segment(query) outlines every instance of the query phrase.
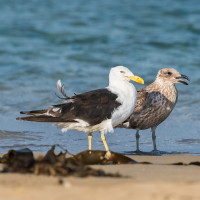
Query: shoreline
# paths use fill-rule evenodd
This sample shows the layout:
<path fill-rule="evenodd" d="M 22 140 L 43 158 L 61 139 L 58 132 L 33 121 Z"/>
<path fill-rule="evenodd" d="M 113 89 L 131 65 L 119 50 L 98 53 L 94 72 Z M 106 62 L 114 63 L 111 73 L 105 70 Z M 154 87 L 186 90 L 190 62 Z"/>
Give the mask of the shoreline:
<path fill-rule="evenodd" d="M 42 199 L 46 198 L 51 199 L 63 198 L 82 199 L 88 199 L 92 197 L 96 199 L 118 199 L 127 198 L 154 199 L 200 199 L 200 172 L 199 174 L 200 166 L 186 165 L 188 166 L 180 165 L 168 165 L 170 164 L 180 162 L 187 164 L 191 162 L 200 161 L 200 156 L 182 155 L 147 156 L 140 156 L 136 155 L 132 156 L 127 156 L 140 162 L 151 162 L 151 165 L 139 164 L 109 165 L 90 165 L 90 167 L 97 169 L 101 169 L 106 172 L 119 173 L 125 177 L 121 178 L 99 177 L 92 177 L 80 178 L 71 176 L 67 177 L 39 176 L 31 174 L 1 173 L 0 176 L 0 183 L 1 199 L 8 199 L 22 200 L 33 199 Z M 36 156 L 41 155 L 36 153 Z"/>

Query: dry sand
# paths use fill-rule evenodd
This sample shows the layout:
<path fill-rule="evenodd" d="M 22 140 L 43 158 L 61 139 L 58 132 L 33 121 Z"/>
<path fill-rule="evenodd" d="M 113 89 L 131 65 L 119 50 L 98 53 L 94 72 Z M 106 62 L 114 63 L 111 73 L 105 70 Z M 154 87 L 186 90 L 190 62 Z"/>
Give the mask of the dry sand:
<path fill-rule="evenodd" d="M 40 200 L 67 199 L 74 200 L 79 199 L 84 200 L 88 199 L 101 200 L 113 199 L 118 200 L 126 199 L 147 200 L 151 199 L 154 200 L 161 200 L 159 199 L 170 200 L 174 199 L 187 200 L 200 199 L 200 166 L 185 166 L 165 165 L 170 163 L 181 162 L 188 163 L 194 161 L 200 161 L 200 156 L 178 155 L 168 155 L 164 156 L 129 156 L 138 161 L 148 161 L 154 163 L 153 165 L 145 165 L 141 164 L 129 165 L 115 165 L 99 166 L 101 165 L 92 166 L 93 168 L 102 169 L 108 172 L 117 172 L 128 177 L 122 178 L 108 178 L 104 177 L 98 178 L 91 177 L 85 178 L 70 177 L 62 178 L 63 184 L 59 183 L 59 177 L 52 177 L 31 175 L 4 173 L 6 174 L 0 174 L 0 199 L 5 200 L 22 200 L 35 199 Z"/>

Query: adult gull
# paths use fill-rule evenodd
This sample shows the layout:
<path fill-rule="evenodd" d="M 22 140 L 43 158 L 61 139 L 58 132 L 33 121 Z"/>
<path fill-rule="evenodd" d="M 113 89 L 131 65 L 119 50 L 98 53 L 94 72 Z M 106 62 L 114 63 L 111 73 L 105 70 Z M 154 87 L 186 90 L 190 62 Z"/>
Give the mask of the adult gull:
<path fill-rule="evenodd" d="M 92 133 L 97 131 L 101 132 L 101 138 L 107 152 L 107 156 L 109 159 L 110 154 L 108 146 L 105 137 L 105 133 L 109 132 L 113 132 L 113 128 L 115 127 L 127 119 L 133 111 L 136 103 L 137 92 L 134 86 L 130 81 L 131 80 L 135 81 L 142 84 L 144 83 L 143 79 L 139 77 L 134 75 L 129 69 L 123 66 L 112 67 L 109 74 L 109 84 L 106 88 L 102 89 L 98 89 L 69 97 L 64 93 L 64 89 L 61 85 L 60 81 L 57 82 L 57 87 L 62 93 L 65 97 L 66 101 L 60 104 L 51 106 L 44 110 L 24 111 L 19 113 L 24 114 L 31 115 L 25 117 L 17 118 L 17 120 L 21 120 L 39 122 L 54 122 L 57 126 L 61 127 L 61 131 L 67 131 L 68 129 L 82 131 L 88 133 L 89 150 L 91 150 L 92 137 Z"/>

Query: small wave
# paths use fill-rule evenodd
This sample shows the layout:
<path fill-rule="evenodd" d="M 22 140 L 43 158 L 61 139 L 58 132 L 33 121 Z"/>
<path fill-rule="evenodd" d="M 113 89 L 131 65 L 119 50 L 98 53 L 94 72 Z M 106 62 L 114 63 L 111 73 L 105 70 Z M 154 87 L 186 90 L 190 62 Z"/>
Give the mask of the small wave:
<path fill-rule="evenodd" d="M 184 144 L 200 144 L 200 139 L 180 139 L 182 140 L 178 140 L 177 143 Z"/>

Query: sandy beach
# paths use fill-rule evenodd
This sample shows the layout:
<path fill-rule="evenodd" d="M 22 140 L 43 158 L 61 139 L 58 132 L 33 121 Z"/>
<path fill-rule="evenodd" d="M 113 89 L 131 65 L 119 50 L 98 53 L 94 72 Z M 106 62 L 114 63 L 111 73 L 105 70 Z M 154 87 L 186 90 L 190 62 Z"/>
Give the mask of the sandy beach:
<path fill-rule="evenodd" d="M 93 177 L 82 178 L 74 177 L 64 177 L 41 176 L 26 174 L 4 173 L 0 173 L 0 189 L 1 199 L 8 200 L 47 199 L 83 199 L 83 200 L 92 198 L 96 200 L 104 198 L 104 200 L 121 199 L 127 198 L 128 199 L 155 199 L 153 200 L 162 199 L 168 200 L 175 199 L 185 199 L 183 200 L 192 199 L 200 199 L 200 172 L 199 174 L 200 167 L 191 165 L 187 166 L 175 165 L 167 165 L 173 163 L 182 162 L 185 164 L 196 161 L 200 161 L 200 156 L 180 155 L 167 155 L 165 156 L 129 156 L 137 161 L 141 162 L 146 161 L 154 163 L 150 165 L 141 164 L 113 165 L 108 165 L 104 166 L 100 165 L 94 165 L 93 168 L 102 169 L 107 172 L 111 172 L 113 173 L 117 172 L 124 176 L 123 178 Z"/>

